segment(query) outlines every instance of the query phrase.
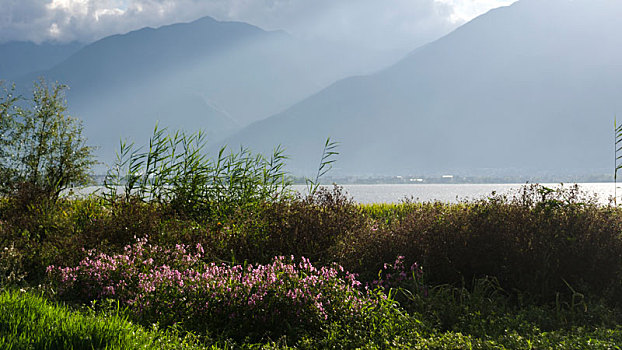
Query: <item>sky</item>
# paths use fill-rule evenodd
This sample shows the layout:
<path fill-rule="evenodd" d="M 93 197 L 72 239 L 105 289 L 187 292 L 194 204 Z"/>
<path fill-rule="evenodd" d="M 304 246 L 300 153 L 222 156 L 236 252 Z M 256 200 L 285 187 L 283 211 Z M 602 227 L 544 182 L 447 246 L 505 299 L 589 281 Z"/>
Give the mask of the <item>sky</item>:
<path fill-rule="evenodd" d="M 517 0 L 0 0 L 0 42 L 22 40 L 38 42 L 49 41 L 65 42 L 74 41 L 90 42 L 114 34 L 120 34 L 148 26 L 155 27 L 178 22 L 187 22 L 205 16 L 211 16 L 220 20 L 230 20 L 247 22 L 268 30 L 284 30 L 297 37 L 312 39 L 324 39 L 379 49 L 393 49 L 416 46 L 440 37 L 465 22 L 496 7 L 509 5 Z"/>

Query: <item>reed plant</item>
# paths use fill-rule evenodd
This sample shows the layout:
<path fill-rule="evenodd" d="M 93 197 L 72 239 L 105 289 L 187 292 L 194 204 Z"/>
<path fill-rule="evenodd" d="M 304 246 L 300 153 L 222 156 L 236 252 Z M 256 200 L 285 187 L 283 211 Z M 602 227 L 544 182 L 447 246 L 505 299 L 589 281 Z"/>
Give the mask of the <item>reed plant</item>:
<path fill-rule="evenodd" d="M 269 158 L 253 153 L 248 148 L 242 148 L 236 152 L 227 152 L 227 147 L 222 147 L 213 159 L 207 156 L 205 134 L 200 131 L 193 134 L 178 132 L 172 134 L 156 126 L 146 149 L 135 147 L 133 143 L 122 142 L 115 163 L 106 176 L 104 183 L 106 190 L 102 197 L 111 204 L 121 200 L 146 202 L 148 201 L 166 205 L 177 213 L 191 217 L 224 217 L 231 214 L 235 208 L 246 208 L 257 207 L 259 203 L 274 201 L 289 194 L 291 183 L 284 168 L 286 157 L 282 148 L 278 146 Z"/>
<path fill-rule="evenodd" d="M 331 170 L 333 165 L 336 161 L 335 157 L 340 153 L 335 150 L 338 148 L 339 142 L 331 141 L 329 136 L 325 142 L 321 158 L 315 178 L 312 179 L 308 178 L 305 179 L 309 195 L 313 195 L 318 189 L 320 185 L 320 180 L 325 174 Z"/>
<path fill-rule="evenodd" d="M 622 158 L 622 125 L 618 125 L 617 118 L 614 118 L 614 204 L 617 205 L 617 174 L 620 169 L 622 169 L 622 164 L 619 163 Z"/>

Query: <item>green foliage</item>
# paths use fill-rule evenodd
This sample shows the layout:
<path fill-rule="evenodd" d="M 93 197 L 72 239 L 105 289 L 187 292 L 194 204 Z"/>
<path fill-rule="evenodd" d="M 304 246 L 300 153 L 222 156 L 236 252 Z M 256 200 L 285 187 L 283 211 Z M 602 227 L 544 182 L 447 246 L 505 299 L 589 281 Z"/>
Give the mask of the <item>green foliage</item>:
<path fill-rule="evenodd" d="M 32 99 L 24 101 L 13 95 L 13 89 L 5 89 L 5 94 L 0 100 L 0 142 L 2 151 L 0 151 L 0 172 L 1 176 L 0 193 L 6 195 L 17 195 L 28 205 L 40 200 L 55 202 L 62 191 L 72 185 L 83 185 L 90 181 L 89 170 L 95 162 L 92 156 L 92 148 L 85 145 L 85 141 L 82 135 L 82 126 L 80 122 L 66 114 L 66 105 L 64 99 L 65 86 L 56 84 L 49 86 L 42 80 L 35 83 Z"/>
<path fill-rule="evenodd" d="M 217 256 L 224 259 L 229 251 L 238 261 L 267 262 L 275 255 L 284 255 L 305 256 L 315 262 L 328 263 L 335 261 L 335 248 L 346 234 L 369 229 L 369 222 L 361 213 L 359 206 L 344 195 L 339 187 L 335 186 L 332 190 L 321 188 L 312 195 L 267 203 L 252 215 L 246 215 L 242 212 L 234 216 L 237 220 L 223 221 L 223 225 L 211 236 L 219 241 L 209 245 L 221 247 Z"/>
<path fill-rule="evenodd" d="M 14 142 L 13 140 L 15 131 L 15 117 L 18 113 L 16 104 L 20 99 L 14 95 L 15 86 L 8 88 L 4 86 L 0 80 L 0 86 L 3 90 L 3 94 L 0 97 L 0 189 L 6 189 L 9 185 L 9 179 L 13 178 L 16 175 L 13 174 L 15 170 L 11 168 L 7 164 L 11 158 L 11 147 Z"/>
<path fill-rule="evenodd" d="M 401 203 L 384 203 L 362 204 L 360 206 L 363 213 L 374 221 L 379 225 L 384 225 L 388 226 L 397 224 L 406 218 L 410 214 L 418 208 L 425 204 L 408 201 L 405 201 Z"/>

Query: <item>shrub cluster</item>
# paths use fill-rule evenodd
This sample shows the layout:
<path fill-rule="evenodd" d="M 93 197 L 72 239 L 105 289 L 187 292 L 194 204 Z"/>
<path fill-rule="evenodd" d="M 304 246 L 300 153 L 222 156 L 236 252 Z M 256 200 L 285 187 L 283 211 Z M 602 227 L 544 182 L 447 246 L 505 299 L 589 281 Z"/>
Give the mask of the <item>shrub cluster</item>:
<path fill-rule="evenodd" d="M 468 285 L 478 278 L 495 277 L 505 290 L 538 298 L 542 301 L 554 301 L 558 293 L 572 294 L 576 291 L 594 296 L 608 297 L 610 301 L 619 300 L 622 272 L 622 216 L 617 208 L 599 205 L 577 194 L 576 189 L 553 191 L 540 186 L 525 187 L 519 195 L 510 198 L 497 196 L 475 202 L 458 204 L 424 203 L 414 207 L 402 220 L 376 230 L 360 231 L 344 240 L 341 245 L 340 262 L 349 270 L 372 274 L 380 269 L 379 262 L 388 261 L 399 254 L 408 257 L 409 263 L 418 262 L 425 268 L 428 282 L 434 284 Z"/>
<path fill-rule="evenodd" d="M 58 293 L 65 300 L 86 302 L 110 298 L 118 300 L 122 305 L 127 306 L 137 320 L 144 324 L 156 323 L 166 327 L 181 322 L 184 328 L 205 334 L 211 332 L 225 333 L 233 337 L 242 334 L 257 340 L 266 335 L 276 338 L 285 335 L 292 337 L 299 333 L 319 332 L 322 324 L 360 317 L 363 309 L 375 308 L 376 301 L 360 288 L 361 283 L 353 275 L 346 272 L 339 266 L 317 268 L 307 259 L 303 258 L 299 263 L 295 263 L 293 258 L 275 257 L 271 265 L 237 265 L 205 263 L 201 260 L 204 252 L 202 246 L 198 245 L 192 250 L 181 244 L 170 250 L 148 244 L 145 238 L 136 243 L 126 247 L 124 253 L 113 255 L 92 252 L 76 266 L 63 268 L 51 266 L 47 269 Z"/>
<path fill-rule="evenodd" d="M 335 187 L 332 191 L 322 187 L 316 192 L 305 197 L 285 198 L 276 202 L 264 203 L 255 213 L 243 212 L 223 225 L 216 236 L 217 241 L 209 245 L 223 247 L 218 253 L 218 257 L 225 259 L 233 256 L 237 261 L 267 262 L 277 255 L 285 255 L 304 256 L 315 262 L 329 264 L 335 261 L 335 248 L 344 235 L 367 229 L 371 225 L 358 205 L 344 195 L 339 187 Z"/>
<path fill-rule="evenodd" d="M 59 201 L 55 209 L 23 212 L 11 208 L 10 201 L 0 205 L 0 241 L 2 248 L 12 246 L 23 262 L 19 276 L 26 272 L 28 281 L 40 283 L 47 265 L 74 266 L 86 256 L 84 250 L 97 249 L 108 254 L 116 254 L 137 238 L 149 236 L 152 243 L 166 248 L 181 244 L 204 247 L 204 261 L 225 261 L 270 264 L 274 256 L 304 256 L 321 265 L 337 262 L 350 271 L 357 272 L 364 283 L 374 280 L 386 261 L 393 261 L 398 256 L 406 257 L 404 263 L 409 266 L 416 262 L 425 269 L 428 283 L 469 287 L 473 280 L 488 277 L 496 278 L 503 289 L 516 296 L 537 298 L 542 302 L 554 302 L 558 293 L 569 295 L 577 292 L 615 302 L 621 294 L 622 260 L 622 217 L 616 207 L 598 205 L 579 197 L 571 190 L 547 193 L 542 187 L 531 187 L 513 198 L 496 197 L 475 202 L 455 204 L 433 203 L 407 203 L 388 206 L 361 206 L 351 201 L 337 188 L 331 191 L 323 189 L 308 197 L 289 198 L 263 203 L 252 210 L 235 209 L 227 217 L 194 219 L 177 216 L 163 204 L 119 201 L 111 205 L 96 199 Z M 389 222 L 387 213 L 398 213 Z"/>

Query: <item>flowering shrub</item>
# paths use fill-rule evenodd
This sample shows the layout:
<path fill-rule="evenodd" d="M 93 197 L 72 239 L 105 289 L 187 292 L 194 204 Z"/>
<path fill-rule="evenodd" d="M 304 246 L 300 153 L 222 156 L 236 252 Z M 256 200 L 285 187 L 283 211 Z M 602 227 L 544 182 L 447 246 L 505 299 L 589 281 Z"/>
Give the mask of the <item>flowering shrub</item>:
<path fill-rule="evenodd" d="M 0 248 L 0 289 L 13 286 L 18 286 L 22 284 L 26 275 L 23 266 L 23 262 L 24 258 L 22 253 L 15 248 L 14 243 L 8 247 Z"/>
<path fill-rule="evenodd" d="M 423 276 L 423 269 L 417 262 L 413 263 L 407 271 L 405 263 L 405 256 L 398 256 L 393 264 L 388 263 L 384 263 L 383 269 L 379 271 L 377 280 L 372 281 L 372 286 L 378 286 L 385 289 L 402 287 L 406 284 L 412 284 L 419 285 Z"/>
<path fill-rule="evenodd" d="M 202 262 L 203 249 L 199 243 L 192 251 L 186 245 L 178 245 L 171 250 L 148 244 L 146 239 L 140 239 L 135 244 L 125 247 L 124 253 L 116 255 L 97 254 L 93 251 L 75 267 L 48 267 L 48 272 L 60 296 L 66 299 L 83 302 L 109 298 L 116 299 L 143 323 L 157 323 L 164 325 L 180 323 L 187 329 L 204 333 L 215 331 L 247 336 L 260 335 L 279 336 L 285 334 L 294 334 L 303 327 L 306 331 L 319 330 L 322 323 L 356 317 L 363 311 L 375 305 L 375 298 L 361 289 L 355 275 L 346 272 L 339 266 L 315 268 L 306 258 L 295 264 L 294 258 L 275 257 L 271 264 L 242 266 Z"/>

